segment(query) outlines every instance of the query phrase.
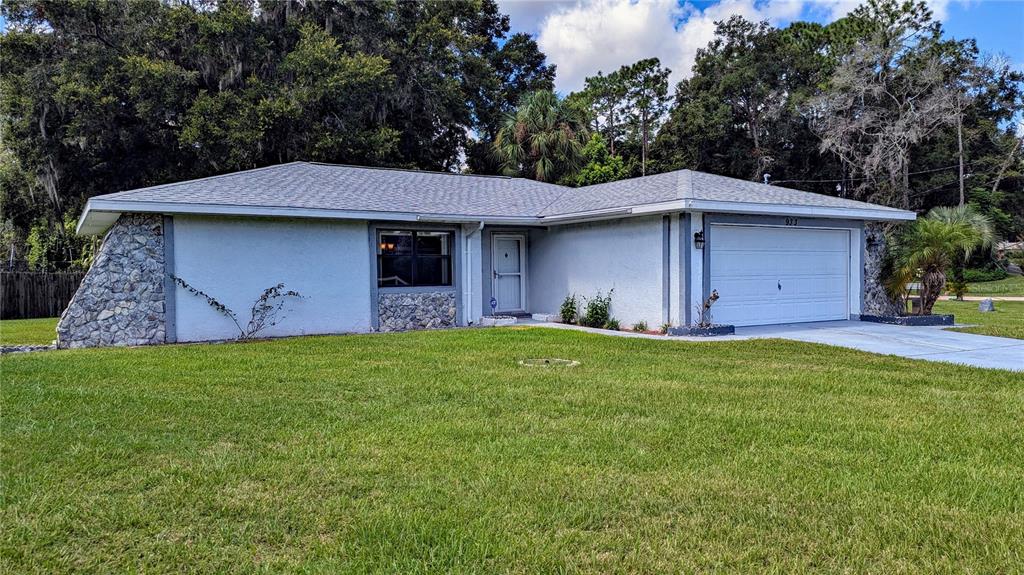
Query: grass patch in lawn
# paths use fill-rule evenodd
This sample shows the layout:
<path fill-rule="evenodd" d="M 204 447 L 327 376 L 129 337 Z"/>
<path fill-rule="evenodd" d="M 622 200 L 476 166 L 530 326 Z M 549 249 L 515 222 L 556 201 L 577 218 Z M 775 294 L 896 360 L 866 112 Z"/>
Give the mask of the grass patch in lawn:
<path fill-rule="evenodd" d="M 985 282 L 972 283 L 968 284 L 968 291 L 966 295 L 977 296 L 1024 296 L 1024 276 L 1010 276 L 1001 280 Z"/>
<path fill-rule="evenodd" d="M 40 319 L 5 320 L 0 320 L 0 345 L 49 345 L 56 337 L 56 326 L 59 318 L 42 318 Z"/>
<path fill-rule="evenodd" d="M 973 327 L 959 328 L 948 328 L 951 330 L 977 334 L 1024 339 L 1024 302 L 1006 301 L 994 301 L 995 312 L 979 312 L 979 301 L 952 301 L 943 299 L 936 302 L 933 309 L 934 314 L 953 314 L 957 324 L 971 324 Z"/>
<path fill-rule="evenodd" d="M 512 328 L 297 338 L 237 344 L 61 351 L 2 358 L 2 561 L 6 572 L 490 572 L 1011 572 L 1020 568 L 1024 546 L 1024 376 L 1007 372 L 927 363 L 810 344 L 773 340 L 685 343 L 599 336 L 571 331 Z M 520 367 L 518 359 L 563 357 L 581 362 L 571 370 Z"/>

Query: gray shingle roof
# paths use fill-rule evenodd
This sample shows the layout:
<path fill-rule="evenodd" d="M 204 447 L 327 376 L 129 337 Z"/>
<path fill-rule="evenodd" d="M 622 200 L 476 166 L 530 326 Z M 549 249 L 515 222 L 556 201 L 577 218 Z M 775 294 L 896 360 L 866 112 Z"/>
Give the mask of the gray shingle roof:
<path fill-rule="evenodd" d="M 700 200 L 720 202 L 737 202 L 773 205 L 884 210 L 896 212 L 901 210 L 884 206 L 716 175 L 688 170 L 677 171 L 601 184 L 568 190 L 557 200 L 546 208 L 541 215 L 548 216 L 599 209 L 652 204 L 677 200 Z"/>
<path fill-rule="evenodd" d="M 820 194 L 808 192 L 700 172 L 688 171 L 691 185 L 690 192 L 692 199 L 728 202 L 742 202 L 779 205 L 814 206 L 854 209 L 867 209 L 901 211 L 895 208 Z"/>
<path fill-rule="evenodd" d="M 418 213 L 423 214 L 456 214 L 474 216 L 534 216 L 564 191 L 564 187 L 517 178 L 466 175 L 419 171 L 370 168 L 301 162 L 286 164 L 99 196 L 98 199 L 247 206 Z"/>
<path fill-rule="evenodd" d="M 651 204 L 683 199 L 682 192 L 688 184 L 689 171 L 683 170 L 577 188 L 566 189 L 564 193 L 541 213 L 542 217 L 595 210 Z"/>
<path fill-rule="evenodd" d="M 250 207 L 274 207 L 491 217 L 544 217 L 613 208 L 624 208 L 681 200 L 698 200 L 776 205 L 901 211 L 882 206 L 687 170 L 677 171 L 579 188 L 570 188 L 525 179 L 295 162 L 263 168 L 98 196 L 96 200 L 224 205 Z"/>

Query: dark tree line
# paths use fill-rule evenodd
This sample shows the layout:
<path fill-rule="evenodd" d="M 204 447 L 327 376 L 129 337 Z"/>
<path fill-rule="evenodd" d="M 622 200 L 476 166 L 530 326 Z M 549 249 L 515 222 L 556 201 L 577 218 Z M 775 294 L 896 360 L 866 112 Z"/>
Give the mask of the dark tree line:
<path fill-rule="evenodd" d="M 999 236 L 1012 239 L 1024 234 L 1024 157 L 1020 154 L 1023 76 L 998 59 L 980 55 L 974 40 L 946 40 L 924 3 L 872 0 L 830 25 L 798 22 L 782 30 L 734 17 L 718 24 L 715 40 L 698 53 L 692 77 L 679 83 L 667 122 L 659 132 L 653 152 L 657 170 L 690 168 L 759 181 L 769 174 L 772 183 L 927 212 L 932 207 L 972 203 L 995 222 Z"/>
<path fill-rule="evenodd" d="M 555 71 L 527 34 L 509 35 L 509 22 L 492 0 L 417 2 L 367 2 L 272 0 L 188 0 L 170 3 L 153 0 L 5 0 L 1 6 L 8 28 L 0 41 L 0 117 L 3 146 L 0 155 L 5 261 L 13 244 L 18 259 L 27 257 L 39 265 L 76 259 L 82 247 L 66 233 L 65 221 L 76 216 L 88 196 L 295 160 L 446 170 L 458 169 L 463 159 L 485 171 L 496 171 L 489 146 L 474 140 L 493 141 L 503 117 L 526 92 L 552 88 Z"/>
<path fill-rule="evenodd" d="M 994 221 L 999 237 L 1013 239 L 1024 233 L 1024 161 L 1018 129 L 1022 106 L 1022 76 L 997 59 L 981 56 L 973 40 L 947 41 L 923 3 L 898 0 L 873 0 L 830 25 L 799 22 L 782 29 L 736 17 L 718 23 L 715 39 L 698 53 L 691 75 L 670 91 L 668 70 L 655 57 L 587 78 L 584 89 L 561 98 L 552 93 L 555 70 L 528 35 L 514 34 L 493 0 L 398 2 L 191 0 L 170 3 L 153 0 L 5 0 L 1 7 L 9 28 L 0 40 L 0 190 L 3 206 L 0 248 L 41 265 L 82 259 L 87 247 L 68 233 L 85 200 L 93 195 L 295 160 L 511 174 L 578 186 L 686 168 L 909 208 L 923 213 L 934 206 L 970 203 Z"/>

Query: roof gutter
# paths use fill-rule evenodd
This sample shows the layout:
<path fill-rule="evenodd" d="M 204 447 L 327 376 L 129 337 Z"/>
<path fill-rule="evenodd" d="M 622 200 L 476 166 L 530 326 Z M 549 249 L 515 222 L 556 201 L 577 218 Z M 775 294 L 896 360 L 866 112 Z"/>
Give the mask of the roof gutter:
<path fill-rule="evenodd" d="M 482 228 L 485 224 L 514 225 L 537 225 L 539 222 L 538 218 L 533 217 L 489 216 L 435 215 L 416 216 L 416 221 L 423 222 L 442 223 L 478 224 Z M 378 219 L 390 219 L 385 216 Z"/>
<path fill-rule="evenodd" d="M 93 198 L 88 201 L 76 228 L 78 235 L 92 235 L 101 233 L 110 227 L 122 213 L 132 212 L 145 213 L 267 217 L 311 218 L 345 220 L 372 220 L 417 222 L 482 223 L 505 225 L 558 225 L 636 215 L 650 215 L 669 212 L 690 211 L 776 215 L 884 221 L 913 221 L 917 214 L 906 210 L 750 203 L 693 199 L 679 200 L 627 207 L 608 208 L 540 217 L 526 216 L 490 216 L 455 214 L 429 214 L 364 210 L 345 210 L 275 206 L 245 206 L 225 204 L 194 204 L 174 202 L 159 202 Z"/>
<path fill-rule="evenodd" d="M 605 218 L 632 214 L 635 209 L 630 207 L 624 208 L 612 208 L 549 216 L 538 218 L 539 222 L 546 224 L 555 224 L 570 223 L 580 221 L 586 221 Z"/>
<path fill-rule="evenodd" d="M 731 213 L 738 214 L 755 214 L 828 218 L 885 221 L 914 221 L 917 217 L 916 212 L 892 209 L 860 208 L 851 208 L 782 204 L 764 204 L 754 203 L 691 199 L 684 201 L 684 209 L 689 211 Z"/>
<path fill-rule="evenodd" d="M 103 232 L 113 224 L 121 213 L 145 213 L 266 217 L 310 218 L 348 220 L 380 220 L 418 222 L 478 223 L 482 222 L 502 224 L 539 225 L 539 218 L 531 217 L 474 216 L 439 214 L 422 214 L 406 212 L 393 212 L 366 210 L 344 210 L 271 206 L 245 206 L 221 204 L 189 204 L 174 202 L 159 202 L 120 200 L 115 199 L 107 200 L 94 198 L 88 201 L 76 228 L 76 233 L 80 235 L 91 235 Z"/>

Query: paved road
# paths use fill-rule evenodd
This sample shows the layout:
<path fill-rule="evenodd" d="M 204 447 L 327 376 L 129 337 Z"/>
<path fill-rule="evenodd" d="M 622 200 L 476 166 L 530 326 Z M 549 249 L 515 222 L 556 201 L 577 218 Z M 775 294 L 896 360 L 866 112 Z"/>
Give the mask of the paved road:
<path fill-rule="evenodd" d="M 1024 296 L 966 296 L 962 297 L 964 301 L 981 301 L 987 299 L 991 299 L 994 301 L 1024 301 Z M 950 301 L 956 301 L 955 296 L 944 298 Z"/>

